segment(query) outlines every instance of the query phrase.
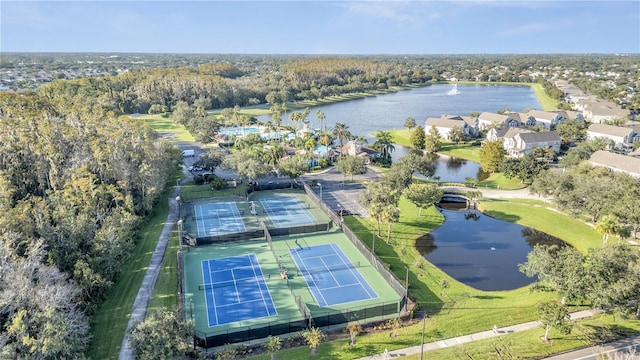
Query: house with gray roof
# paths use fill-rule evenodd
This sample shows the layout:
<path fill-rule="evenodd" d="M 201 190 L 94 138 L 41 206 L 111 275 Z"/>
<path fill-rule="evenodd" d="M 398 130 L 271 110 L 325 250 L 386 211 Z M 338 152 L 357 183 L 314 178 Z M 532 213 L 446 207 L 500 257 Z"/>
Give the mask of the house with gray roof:
<path fill-rule="evenodd" d="M 560 152 L 561 140 L 560 136 L 554 131 L 536 132 L 525 129 L 517 128 L 510 128 L 504 136 L 503 139 L 503 146 L 509 156 L 518 158 L 531 153 L 534 148 L 549 148 L 557 154 Z"/>
<path fill-rule="evenodd" d="M 587 130 L 587 139 L 592 140 L 598 138 L 605 138 L 611 140 L 614 144 L 613 148 L 620 149 L 628 149 L 633 146 L 632 143 L 640 141 L 640 134 L 635 132 L 634 127 L 625 127 L 617 126 L 595 123 L 596 124 L 591 124 Z"/>
<path fill-rule="evenodd" d="M 551 112 L 538 110 L 531 110 L 526 114 L 535 119 L 537 125 L 543 126 L 547 129 L 552 129 L 557 125 L 567 120 L 567 118 L 561 114 L 555 112 Z"/>
<path fill-rule="evenodd" d="M 608 152 L 608 151 L 599 150 L 592 154 L 588 162 L 593 166 L 600 166 L 608 168 L 615 172 L 625 173 L 636 178 L 640 178 L 640 158 Z"/>

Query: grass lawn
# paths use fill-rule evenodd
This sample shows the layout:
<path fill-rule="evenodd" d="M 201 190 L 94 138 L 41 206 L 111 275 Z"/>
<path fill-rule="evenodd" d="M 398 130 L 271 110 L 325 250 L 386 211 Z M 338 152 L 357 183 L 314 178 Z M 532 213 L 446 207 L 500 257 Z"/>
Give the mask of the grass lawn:
<path fill-rule="evenodd" d="M 550 210 L 545 207 L 550 205 L 527 204 L 520 201 L 517 203 L 511 201 L 499 200 L 492 201 L 481 201 L 479 207 L 486 214 L 496 218 L 517 223 L 526 226 L 533 227 L 546 233 L 564 240 L 580 251 L 584 253 L 590 248 L 602 246 L 602 236 L 591 227 L 580 221 L 563 214 Z"/>
<path fill-rule="evenodd" d="M 129 318 L 131 310 L 159 237 L 167 217 L 169 209 L 167 199 L 178 177 L 177 173 L 167 181 L 166 190 L 159 197 L 158 203 L 154 208 L 154 213 L 146 222 L 140 233 L 140 238 L 129 259 L 122 264 L 122 272 L 120 280 L 114 285 L 105 301 L 96 312 L 92 318 L 93 325 L 91 331 L 93 340 L 87 352 L 87 356 L 92 359 L 117 359 Z"/>
<path fill-rule="evenodd" d="M 163 307 L 170 309 L 175 309 L 178 305 L 178 281 L 177 252 L 179 247 L 178 238 L 178 232 L 175 226 L 164 256 L 156 282 L 153 294 L 150 300 L 147 313 L 157 310 Z"/>
<path fill-rule="evenodd" d="M 186 141 L 195 141 L 192 135 L 188 132 L 184 126 L 176 123 L 169 117 L 165 117 L 162 115 L 142 115 L 136 118 L 144 121 L 149 124 L 152 129 L 159 133 L 166 133 L 175 134 L 175 136 L 172 136 L 169 140 L 173 142 Z"/>

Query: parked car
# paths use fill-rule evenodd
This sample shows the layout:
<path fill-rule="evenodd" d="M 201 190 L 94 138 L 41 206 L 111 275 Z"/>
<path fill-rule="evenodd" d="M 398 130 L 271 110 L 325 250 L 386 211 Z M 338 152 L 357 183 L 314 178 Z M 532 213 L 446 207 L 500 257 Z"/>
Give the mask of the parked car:
<path fill-rule="evenodd" d="M 344 216 L 352 215 L 352 214 L 349 210 L 345 209 L 340 209 L 336 211 L 337 215 Z"/>

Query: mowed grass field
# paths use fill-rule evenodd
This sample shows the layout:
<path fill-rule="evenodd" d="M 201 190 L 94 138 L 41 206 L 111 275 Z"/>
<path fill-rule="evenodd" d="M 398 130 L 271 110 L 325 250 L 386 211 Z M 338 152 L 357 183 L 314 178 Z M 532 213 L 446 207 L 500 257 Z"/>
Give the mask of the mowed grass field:
<path fill-rule="evenodd" d="M 195 141 L 192 135 L 188 132 L 184 126 L 176 123 L 171 119 L 170 115 L 166 116 L 162 115 L 141 115 L 134 118 L 145 122 L 154 130 L 160 134 L 165 136 L 167 140 L 173 142 L 190 141 Z"/>

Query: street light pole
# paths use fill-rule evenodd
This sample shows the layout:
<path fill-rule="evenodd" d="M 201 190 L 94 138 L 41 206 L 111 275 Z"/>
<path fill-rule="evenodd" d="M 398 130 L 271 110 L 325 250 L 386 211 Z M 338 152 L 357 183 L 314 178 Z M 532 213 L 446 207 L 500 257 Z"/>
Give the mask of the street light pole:
<path fill-rule="evenodd" d="M 420 360 L 423 360 L 424 341 L 425 322 L 427 315 L 426 313 L 423 314 L 422 329 L 421 348 L 420 356 Z"/>
<path fill-rule="evenodd" d="M 181 219 L 182 219 L 181 206 L 181 198 L 178 194 L 175 199 L 177 203 L 178 207 L 178 218 Z"/>
<path fill-rule="evenodd" d="M 372 250 L 375 256 L 375 228 L 376 227 L 372 228 Z"/>
<path fill-rule="evenodd" d="M 406 270 L 405 290 L 405 312 L 408 308 L 408 291 L 409 281 L 408 283 L 409 270 L 407 266 L 404 266 Z"/>
<path fill-rule="evenodd" d="M 196 347 L 196 342 L 195 329 L 195 325 L 193 322 L 193 298 L 190 298 L 190 313 L 192 325 L 194 330 L 193 339 L 193 348 L 195 351 Z"/>
<path fill-rule="evenodd" d="M 323 199 L 322 184 L 320 183 L 318 183 L 320 190 L 320 200 L 322 203 Z"/>
<path fill-rule="evenodd" d="M 177 221 L 178 229 L 178 234 L 179 250 L 182 251 L 182 230 L 183 220 L 181 219 Z"/>

